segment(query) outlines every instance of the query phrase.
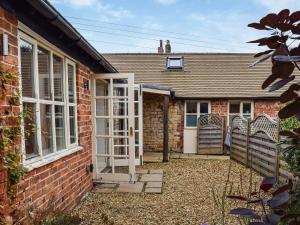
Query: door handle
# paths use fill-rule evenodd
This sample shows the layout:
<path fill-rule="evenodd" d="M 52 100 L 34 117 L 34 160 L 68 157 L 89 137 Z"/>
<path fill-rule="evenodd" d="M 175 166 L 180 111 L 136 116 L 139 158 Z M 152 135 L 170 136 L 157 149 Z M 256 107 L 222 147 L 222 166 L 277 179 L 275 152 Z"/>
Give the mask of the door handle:
<path fill-rule="evenodd" d="M 133 137 L 133 127 L 130 127 L 130 137 Z"/>

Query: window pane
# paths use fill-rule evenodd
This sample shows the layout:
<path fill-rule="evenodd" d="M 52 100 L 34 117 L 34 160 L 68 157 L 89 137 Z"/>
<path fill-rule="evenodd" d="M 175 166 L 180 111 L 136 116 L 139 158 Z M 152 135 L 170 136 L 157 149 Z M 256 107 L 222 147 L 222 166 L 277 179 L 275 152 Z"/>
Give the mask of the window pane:
<path fill-rule="evenodd" d="M 69 107 L 69 112 L 70 128 L 70 143 L 72 144 L 76 142 L 76 128 L 75 124 L 76 126 L 75 121 L 75 107 L 73 106 L 71 107 Z"/>
<path fill-rule="evenodd" d="M 74 67 L 72 65 L 68 64 L 68 86 L 69 98 L 69 102 L 74 103 L 75 99 L 74 82 L 75 75 L 74 72 Z"/>
<path fill-rule="evenodd" d="M 195 115 L 187 115 L 186 118 L 186 126 L 189 127 L 197 127 L 197 116 Z"/>
<path fill-rule="evenodd" d="M 109 84 L 108 86 L 109 80 L 106 82 L 102 80 L 96 80 L 96 96 L 108 96 Z"/>
<path fill-rule="evenodd" d="M 200 103 L 200 114 L 208 114 L 208 103 Z"/>
<path fill-rule="evenodd" d="M 108 116 L 109 114 L 108 108 L 109 104 L 109 100 L 107 99 L 96 99 L 96 116 Z"/>
<path fill-rule="evenodd" d="M 232 114 L 239 114 L 240 112 L 240 103 L 230 103 L 230 107 L 229 112 Z"/>
<path fill-rule="evenodd" d="M 40 47 L 38 47 L 38 64 L 39 82 L 39 94 L 41 99 L 51 100 L 51 91 L 50 68 L 50 52 Z"/>
<path fill-rule="evenodd" d="M 65 149 L 65 132 L 64 115 L 64 110 L 63 106 L 55 106 L 55 120 L 56 138 L 56 146 L 58 151 L 64 149 Z"/>
<path fill-rule="evenodd" d="M 186 105 L 186 111 L 187 109 L 186 113 L 197 113 L 197 102 L 187 102 Z"/>
<path fill-rule="evenodd" d="M 62 58 L 59 57 L 55 55 L 53 55 L 53 67 L 54 85 L 54 95 L 55 101 L 63 101 L 63 66 L 63 62 Z"/>
<path fill-rule="evenodd" d="M 21 66 L 22 86 L 22 93 L 23 97 L 34 97 L 34 75 L 33 56 L 33 45 L 29 44 L 29 43 L 22 40 L 20 42 L 20 50 Z"/>
<path fill-rule="evenodd" d="M 41 104 L 40 107 L 41 126 L 41 131 L 42 147 L 43 155 L 47 155 L 51 153 L 53 153 L 53 148 L 52 129 L 52 106 L 50 105 Z"/>
<path fill-rule="evenodd" d="M 243 103 L 243 114 L 251 114 L 251 103 Z"/>
<path fill-rule="evenodd" d="M 38 150 L 37 138 L 36 131 L 36 125 L 35 104 L 29 103 L 23 103 L 24 126 L 25 140 L 25 146 L 26 158 L 31 158 L 39 155 Z"/>

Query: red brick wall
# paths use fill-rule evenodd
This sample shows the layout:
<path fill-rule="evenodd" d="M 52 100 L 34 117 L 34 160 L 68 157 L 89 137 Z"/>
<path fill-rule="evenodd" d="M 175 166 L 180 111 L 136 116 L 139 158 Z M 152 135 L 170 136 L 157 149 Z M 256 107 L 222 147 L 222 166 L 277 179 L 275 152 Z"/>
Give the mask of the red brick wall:
<path fill-rule="evenodd" d="M 83 87 L 83 79 L 90 80 L 92 73 L 89 69 L 77 63 L 77 78 L 78 119 L 78 127 L 79 145 L 83 148 L 79 151 L 31 171 L 24 177 L 18 188 L 18 201 L 29 201 L 42 207 L 47 205 L 48 201 L 52 198 L 56 198 L 55 206 L 60 209 L 71 209 L 75 207 L 86 192 L 92 189 L 92 177 L 86 170 L 86 165 L 92 162 L 92 127 L 91 104 L 91 95 L 90 91 L 85 91 Z"/>
<path fill-rule="evenodd" d="M 211 100 L 211 113 L 217 114 L 225 117 L 225 121 L 226 119 L 225 124 L 227 124 L 228 112 L 228 100 Z"/>
<path fill-rule="evenodd" d="M 17 19 L 10 15 L 4 9 L 0 7 L 0 39 L 1 37 L 0 46 L 0 66 L 4 71 L 8 70 L 16 74 L 18 72 L 17 65 L 18 59 L 17 36 Z M 11 108 L 9 101 L 13 94 L 18 92 L 18 77 L 15 77 L 12 82 L 6 85 L 6 91 L 0 87 L 0 127 L 1 133 L 4 128 L 8 128 L 16 124 L 11 121 L 16 121 L 19 114 L 19 106 L 14 106 Z M 21 140 L 19 138 L 15 140 L 15 146 L 6 147 L 5 149 L 0 148 L 0 217 L 8 212 L 9 208 L 7 205 L 8 199 L 6 193 L 6 180 L 7 178 L 6 173 L 3 167 L 3 160 L 4 152 L 8 152 L 17 150 L 20 146 Z M 2 36 L 4 33 L 8 35 L 9 43 L 9 56 L 3 56 L 2 51 Z"/>
<path fill-rule="evenodd" d="M 50 199 L 56 199 L 55 207 L 62 209 L 72 209 L 80 200 L 92 187 L 92 177 L 86 170 L 86 165 L 92 162 L 92 127 L 91 104 L 91 92 L 83 89 L 83 79 L 90 80 L 93 73 L 85 66 L 77 64 L 76 68 L 78 109 L 78 128 L 79 144 L 82 149 L 70 155 L 64 157 L 46 165 L 32 170 L 24 177 L 18 186 L 18 192 L 16 200 L 16 205 L 26 202 L 30 202 L 41 206 L 46 205 Z M 2 68 L 9 68 L 14 67 L 14 70 L 17 71 L 18 60 L 17 55 L 17 19 L 10 15 L 0 7 L 0 35 L 4 32 L 9 34 L 10 56 L 3 56 L 0 53 L 0 64 Z M 5 185 L 6 176 L 2 161 L 3 155 L 1 155 L 0 168 L 0 205 L 6 206 L 2 209 L 0 206 L 0 213 L 7 213 L 8 205 L 8 201 L 6 195 Z M 4 100 L 0 100 L 0 111 L 1 121 L 3 121 L 5 109 L 8 104 L 8 96 L 7 95 Z M 15 83 L 16 87 L 12 86 L 13 90 L 19 85 Z M 14 111 L 19 112 L 19 106 Z M 15 144 L 20 145 L 20 140 Z M 3 152 L 1 148 L 1 154 Z"/>
<path fill-rule="evenodd" d="M 275 100 L 255 100 L 254 103 L 254 117 L 255 117 L 259 114 L 264 113 L 274 118 L 276 118 L 279 110 L 280 110 L 280 102 Z"/>

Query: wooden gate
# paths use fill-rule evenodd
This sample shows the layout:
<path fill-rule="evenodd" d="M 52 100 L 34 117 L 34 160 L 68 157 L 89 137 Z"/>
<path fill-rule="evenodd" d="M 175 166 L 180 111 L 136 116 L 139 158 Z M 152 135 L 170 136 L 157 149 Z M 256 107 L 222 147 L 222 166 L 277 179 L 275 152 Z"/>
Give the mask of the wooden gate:
<path fill-rule="evenodd" d="M 197 133 L 198 133 L 197 138 L 197 153 L 200 154 L 223 154 L 224 132 L 224 118 L 216 114 L 204 114 L 206 115 L 201 115 L 198 120 Z"/>

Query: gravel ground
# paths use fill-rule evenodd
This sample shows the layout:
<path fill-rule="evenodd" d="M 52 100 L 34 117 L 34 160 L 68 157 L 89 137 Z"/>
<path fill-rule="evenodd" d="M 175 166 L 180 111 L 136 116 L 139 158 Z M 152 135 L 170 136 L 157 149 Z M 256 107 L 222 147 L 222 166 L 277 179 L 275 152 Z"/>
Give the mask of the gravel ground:
<path fill-rule="evenodd" d="M 74 210 L 74 214 L 79 215 L 83 220 L 83 225 L 154 225 L 174 225 L 197 224 L 207 223 L 211 225 L 216 224 L 221 224 L 221 211 L 216 205 L 214 200 L 212 188 L 215 190 L 215 196 L 222 196 L 227 178 L 230 162 L 229 160 L 210 160 L 188 159 L 174 159 L 167 163 L 151 163 L 140 167 L 146 169 L 164 169 L 163 190 L 163 194 L 152 194 L 142 193 L 138 194 L 126 193 L 93 193 L 88 196 L 87 199 Z M 230 185 L 232 190 L 236 193 L 241 192 L 246 194 L 249 189 L 249 170 L 234 162 L 231 162 Z M 236 207 L 238 203 L 226 199 L 226 211 Z M 226 224 L 236 224 L 235 219 L 226 215 Z M 258 175 L 254 174 L 253 179 L 253 187 L 262 179 Z"/>

